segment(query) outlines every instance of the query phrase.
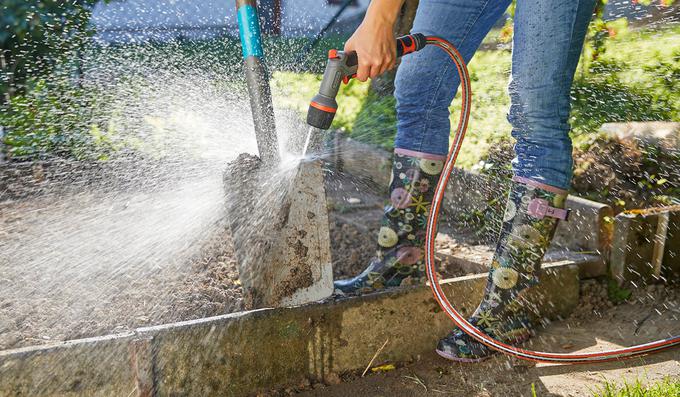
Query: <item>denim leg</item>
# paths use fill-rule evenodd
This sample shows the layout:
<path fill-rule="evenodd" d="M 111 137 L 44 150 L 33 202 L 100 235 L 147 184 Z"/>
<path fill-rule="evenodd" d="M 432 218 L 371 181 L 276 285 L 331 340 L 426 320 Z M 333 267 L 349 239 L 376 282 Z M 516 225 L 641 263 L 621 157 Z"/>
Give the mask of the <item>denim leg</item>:
<path fill-rule="evenodd" d="M 572 174 L 572 146 L 569 134 L 570 90 L 586 32 L 594 6 L 594 0 L 518 0 L 515 13 L 511 81 L 509 87 L 511 103 L 508 119 L 513 128 L 512 135 L 517 141 L 515 147 L 516 156 L 512 163 L 515 175 L 564 189 L 569 187 Z"/>
<path fill-rule="evenodd" d="M 448 151 L 450 130 L 449 108 L 460 83 L 456 69 L 446 53 L 438 48 L 429 45 L 421 51 L 404 57 L 399 67 L 395 81 L 395 96 L 397 100 L 397 135 L 395 141 L 395 148 L 430 154 L 446 155 Z M 451 42 L 459 51 L 465 60 L 469 62 L 485 36 L 507 8 L 511 0 L 420 0 L 413 27 L 411 31 L 441 37 Z"/>

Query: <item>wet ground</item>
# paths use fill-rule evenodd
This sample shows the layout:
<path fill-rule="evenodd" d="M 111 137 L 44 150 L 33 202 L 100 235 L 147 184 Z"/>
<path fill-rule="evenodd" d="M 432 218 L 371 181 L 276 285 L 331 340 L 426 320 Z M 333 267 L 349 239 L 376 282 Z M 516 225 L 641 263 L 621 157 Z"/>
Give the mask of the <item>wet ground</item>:
<path fill-rule="evenodd" d="M 144 192 L 125 191 L 118 193 L 112 203 L 111 194 L 77 193 L 33 197 L 4 201 L 0 207 L 0 294 L 0 350 L 123 331 L 137 327 L 211 316 L 242 310 L 241 289 L 229 234 L 222 216 L 221 184 L 204 181 L 208 184 L 180 184 L 173 189 Z M 359 373 L 336 374 L 329 385 L 311 382 L 268 393 L 275 396 L 293 394 L 335 396 L 397 395 L 401 396 L 458 395 L 488 396 L 531 395 L 532 384 L 538 395 L 581 396 L 596 388 L 605 378 L 617 381 L 641 378 L 650 382 L 665 376 L 680 377 L 677 350 L 625 362 L 582 366 L 535 365 L 499 357 L 474 366 L 450 363 L 431 353 L 408 363 L 395 363 L 396 370 L 361 377 Z M 629 345 L 680 333 L 680 290 L 651 285 L 635 291 L 629 303 L 618 305 L 609 299 L 605 283 L 589 280 L 583 283 L 581 303 L 570 319 L 543 328 L 526 347 L 556 351 L 586 351 Z M 361 271 L 375 250 L 374 239 L 382 212 L 383 194 L 368 182 L 338 176 L 329 179 L 327 184 L 335 278 L 347 277 Z M 436 242 L 442 277 L 452 277 L 478 271 L 477 264 L 487 262 L 491 254 L 490 247 L 478 244 L 474 231 L 443 226 Z M 186 202 L 199 203 L 197 211 L 187 211 Z M 373 367 L 384 363 L 378 358 Z"/>
<path fill-rule="evenodd" d="M 194 184 L 169 192 L 135 193 L 130 192 L 120 193 L 112 204 L 109 196 L 102 196 L 96 193 L 84 193 L 58 198 L 43 197 L 3 203 L 0 215 L 0 229 L 3 233 L 0 243 L 0 285 L 0 348 L 18 347 L 124 331 L 136 327 L 231 312 L 241 309 L 241 295 L 232 248 L 223 233 L 224 227 L 212 212 L 221 210 L 216 197 L 210 197 L 210 191 Z M 200 202 L 204 210 L 194 212 L 182 211 L 185 201 Z"/>
<path fill-rule="evenodd" d="M 385 194 L 381 193 L 373 183 L 345 175 L 336 175 L 328 181 L 327 192 L 330 211 L 329 215 L 333 261 L 334 278 L 346 278 L 355 275 L 363 270 L 374 255 L 377 249 L 376 240 L 385 203 Z M 438 267 L 440 275 L 444 278 L 451 278 L 485 271 L 484 267 L 470 266 L 468 262 L 485 263 L 491 256 L 491 247 L 479 243 L 472 232 L 460 227 L 455 228 L 442 226 L 436 240 Z"/>
<path fill-rule="evenodd" d="M 190 183 L 177 181 L 171 189 L 165 187 L 143 191 L 129 189 L 113 194 L 96 190 L 84 192 L 68 190 L 4 201 L 0 206 L 0 299 L 0 350 L 126 331 L 138 327 L 206 317 L 243 310 L 242 294 L 231 239 L 223 217 L 222 185 L 220 181 L 202 179 Z M 383 204 L 383 195 L 371 184 L 345 176 L 328 178 L 328 191 L 334 276 L 339 279 L 360 273 L 375 251 L 375 241 Z M 437 242 L 441 259 L 440 272 L 444 278 L 467 274 L 477 271 L 452 259 L 453 254 L 471 257 L 480 253 L 488 255 L 489 249 L 484 246 L 470 247 L 442 233 Z"/>

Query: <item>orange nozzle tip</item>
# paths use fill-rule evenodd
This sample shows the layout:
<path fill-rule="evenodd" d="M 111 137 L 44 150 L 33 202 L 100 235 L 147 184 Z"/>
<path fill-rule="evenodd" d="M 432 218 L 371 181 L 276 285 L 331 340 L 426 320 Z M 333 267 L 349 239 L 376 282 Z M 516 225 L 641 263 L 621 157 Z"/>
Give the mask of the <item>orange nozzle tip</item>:
<path fill-rule="evenodd" d="M 336 113 L 337 109 L 335 108 L 330 107 L 322 105 L 316 102 L 312 101 L 310 104 L 310 106 L 322 111 L 330 113 Z"/>

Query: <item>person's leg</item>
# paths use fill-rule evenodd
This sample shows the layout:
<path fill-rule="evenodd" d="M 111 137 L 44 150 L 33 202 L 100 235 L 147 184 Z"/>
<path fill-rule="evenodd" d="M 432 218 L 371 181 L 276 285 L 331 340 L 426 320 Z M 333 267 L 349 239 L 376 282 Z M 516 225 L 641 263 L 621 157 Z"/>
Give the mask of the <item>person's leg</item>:
<path fill-rule="evenodd" d="M 444 156 L 448 153 L 450 129 L 449 108 L 460 83 L 459 76 L 448 55 L 440 49 L 433 46 L 429 46 L 418 52 L 404 57 L 398 69 L 395 81 L 395 96 L 397 100 L 397 134 L 394 147 L 398 150 L 436 154 Z M 452 43 L 462 55 L 466 62 L 470 61 L 482 41 L 510 4 L 510 0 L 420 0 L 412 31 L 425 34 L 438 36 Z"/>
<path fill-rule="evenodd" d="M 348 280 L 335 281 L 335 288 L 346 293 L 369 290 L 406 283 L 422 283 L 424 279 L 423 251 L 425 232 L 425 225 L 434 191 L 448 150 L 450 129 L 448 110 L 459 84 L 459 79 L 455 68 L 448 56 L 438 48 L 427 47 L 419 52 L 406 56 L 399 67 L 395 81 L 397 105 L 397 136 L 395 142 L 395 156 L 390 187 L 390 204 L 386 206 L 378 239 L 377 255 L 360 275 Z M 485 36 L 507 7 L 511 0 L 420 0 L 412 32 L 439 36 L 453 43 L 468 62 Z"/>
<path fill-rule="evenodd" d="M 517 141 L 515 147 L 516 157 L 512 162 L 515 175 L 564 189 L 569 187 L 572 174 L 572 147 L 569 135 L 570 91 L 585 36 L 594 6 L 594 0 L 563 1 L 557 0 L 519 0 L 515 12 L 515 35 L 513 40 L 512 73 L 509 89 L 511 104 L 508 119 L 513 128 L 512 135 Z"/>
<path fill-rule="evenodd" d="M 568 213 L 563 209 L 571 174 L 571 142 L 568 135 L 569 92 L 588 24 L 594 5 L 594 0 L 518 0 L 515 16 L 512 75 L 510 86 L 511 106 L 508 118 L 513 127 L 513 135 L 517 140 L 513 165 L 515 174 L 512 185 L 483 300 L 469 321 L 491 336 L 507 343 L 518 343 L 530 337 L 529 325 L 520 302 L 520 294 L 528 287 L 537 283 L 541 261 L 552 239 L 559 219 L 565 219 Z M 455 330 L 438 343 L 437 352 L 444 357 L 458 361 L 481 361 L 493 352 L 458 329 Z"/>

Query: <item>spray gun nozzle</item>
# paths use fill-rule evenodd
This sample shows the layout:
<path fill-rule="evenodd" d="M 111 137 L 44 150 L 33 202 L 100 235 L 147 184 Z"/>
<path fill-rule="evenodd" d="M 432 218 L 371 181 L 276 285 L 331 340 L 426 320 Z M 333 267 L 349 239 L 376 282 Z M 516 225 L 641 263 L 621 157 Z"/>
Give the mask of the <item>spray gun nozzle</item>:
<path fill-rule="evenodd" d="M 324 130 L 328 129 L 331 125 L 337 110 L 337 104 L 334 98 L 329 98 L 319 94 L 311 100 L 307 116 L 307 122 L 310 126 Z"/>

